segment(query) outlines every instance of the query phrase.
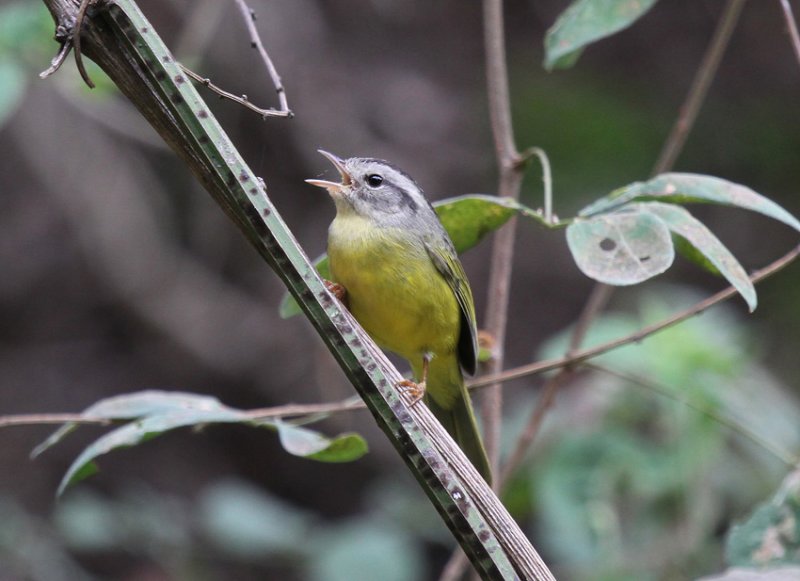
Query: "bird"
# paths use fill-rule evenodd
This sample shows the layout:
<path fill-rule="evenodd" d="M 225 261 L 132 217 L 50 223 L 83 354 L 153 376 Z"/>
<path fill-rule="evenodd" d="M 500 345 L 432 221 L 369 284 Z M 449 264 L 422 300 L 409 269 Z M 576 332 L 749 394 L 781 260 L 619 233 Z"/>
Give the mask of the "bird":
<path fill-rule="evenodd" d="M 409 361 L 416 382 L 404 381 L 397 385 L 416 398 L 423 397 L 426 404 L 487 482 L 491 482 L 491 471 L 462 371 L 474 374 L 477 364 L 477 328 L 473 296 L 467 277 L 452 242 L 422 190 L 409 175 L 385 160 L 363 157 L 340 158 L 326 151 L 318 150 L 338 170 L 341 182 L 318 179 L 305 180 L 310 184 L 326 189 L 334 201 L 336 214 L 328 230 L 328 257 L 332 282 L 343 288 L 347 306 L 354 317 L 379 346 Z"/>

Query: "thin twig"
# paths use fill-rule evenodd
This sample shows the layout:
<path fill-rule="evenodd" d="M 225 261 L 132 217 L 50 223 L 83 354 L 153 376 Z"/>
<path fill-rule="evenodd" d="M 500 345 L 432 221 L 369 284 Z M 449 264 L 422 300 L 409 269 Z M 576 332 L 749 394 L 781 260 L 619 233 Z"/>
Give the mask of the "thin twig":
<path fill-rule="evenodd" d="M 787 25 L 787 27 L 795 54 L 795 56 L 800 64 L 800 36 L 789 0 L 780 0 L 782 9 Z"/>
<path fill-rule="evenodd" d="M 73 47 L 73 39 L 71 35 L 67 34 L 62 24 L 57 25 L 56 40 L 61 41 L 61 46 L 57 54 L 51 61 L 50 66 L 39 74 L 40 79 L 46 79 L 60 69 L 60 68 L 68 56 L 70 51 Z"/>
<path fill-rule="evenodd" d="M 302 416 L 333 413 L 366 409 L 365 403 L 361 399 L 352 397 L 336 402 L 309 404 L 291 404 L 266 408 L 259 408 L 246 411 L 242 414 L 242 418 L 255 421 L 274 418 L 297 418 Z M 0 416 L 0 428 L 12 426 L 33 425 L 63 424 L 67 423 L 97 425 L 107 425 L 115 421 L 127 421 L 135 418 L 121 418 L 117 420 L 94 417 L 78 413 L 53 413 L 51 414 L 20 414 Z"/>
<path fill-rule="evenodd" d="M 468 382 L 468 387 L 472 389 L 496 384 L 577 364 L 622 346 L 638 342 L 655 333 L 675 325 L 704 311 L 714 305 L 734 296 L 739 292 L 731 286 L 686 309 L 657 323 L 647 326 L 636 332 L 621 338 L 587 349 L 581 350 L 569 356 L 537 362 L 515 368 L 496 374 L 480 377 Z M 800 255 L 800 246 L 797 246 L 782 257 L 765 267 L 753 273 L 750 277 L 751 282 L 756 283 L 786 267 Z"/>
<path fill-rule="evenodd" d="M 254 11 L 248 7 L 244 0 L 234 0 L 239 8 L 249 33 L 251 41 L 251 46 L 257 50 L 272 80 L 279 99 L 280 109 L 288 118 L 294 115 L 289 108 L 286 93 L 280 77 L 274 64 L 264 47 L 259 34 L 255 25 L 256 16 Z"/>
<path fill-rule="evenodd" d="M 85 83 L 91 88 L 95 88 L 95 85 L 89 76 L 84 66 L 81 47 L 81 32 L 87 9 L 90 5 L 95 4 L 98 0 L 82 0 L 78 11 L 73 30 L 72 43 L 74 50 L 76 65 L 81 76 Z"/>
<path fill-rule="evenodd" d="M 504 35 L 503 0 L 483 0 L 483 18 L 489 112 L 499 171 L 498 196 L 518 199 L 522 180 L 522 172 L 518 162 L 520 156 L 514 141 L 509 94 L 509 86 Z M 504 361 L 504 347 L 507 323 L 514 244 L 517 220 L 513 218 L 496 233 L 493 243 L 488 294 L 490 298 L 487 310 L 486 328 L 495 341 L 493 356 L 486 366 L 488 373 L 502 369 Z M 497 473 L 499 465 L 499 448 L 502 419 L 502 385 L 498 383 L 489 389 L 482 402 L 485 445 L 493 472 Z"/>
<path fill-rule="evenodd" d="M 791 468 L 797 466 L 800 461 L 800 457 L 787 455 L 785 451 L 780 449 L 748 427 L 742 424 L 735 419 L 719 413 L 703 404 L 696 402 L 689 398 L 676 392 L 668 386 L 636 374 L 620 371 L 592 363 L 585 363 L 586 368 L 627 381 L 634 385 L 646 388 L 662 396 L 680 403 L 713 420 L 739 434 L 770 453 Z M 691 392 L 690 388 L 686 390 L 687 394 Z"/>
<path fill-rule="evenodd" d="M 180 64 L 182 71 L 198 83 L 216 93 L 222 98 L 228 99 L 241 105 L 259 114 L 264 119 L 268 117 L 281 117 L 290 118 L 294 114 L 290 111 L 280 111 L 272 108 L 268 109 L 260 108 L 250 102 L 246 95 L 238 96 L 226 91 L 215 85 L 207 78 L 202 77 L 182 64 Z"/>
<path fill-rule="evenodd" d="M 99 425 L 108 425 L 113 421 L 106 418 L 99 418 L 86 416 L 81 414 L 63 413 L 39 413 L 37 414 L 20 414 L 0 416 L 0 428 L 12 426 L 40 425 L 61 424 L 72 423 L 76 424 Z"/>
<path fill-rule="evenodd" d="M 687 137 L 694 124 L 701 106 L 705 99 L 712 81 L 715 76 L 722 57 L 728 45 L 730 38 L 741 13 L 745 0 L 728 0 L 712 39 L 695 76 L 686 99 L 682 105 L 677 119 L 653 169 L 653 174 L 660 174 L 672 167 L 684 145 Z"/>

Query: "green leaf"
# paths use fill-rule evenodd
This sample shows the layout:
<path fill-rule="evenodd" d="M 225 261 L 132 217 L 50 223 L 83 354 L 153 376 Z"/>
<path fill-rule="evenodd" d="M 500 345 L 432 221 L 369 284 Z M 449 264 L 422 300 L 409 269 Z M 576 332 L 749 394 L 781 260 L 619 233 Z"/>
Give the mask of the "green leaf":
<path fill-rule="evenodd" d="M 200 424 L 243 421 L 241 413 L 234 410 L 225 411 L 221 409 L 212 411 L 198 411 L 173 412 L 146 417 L 124 425 L 104 435 L 88 446 L 73 462 L 62 479 L 57 492 L 57 496 L 61 495 L 67 487 L 94 473 L 96 469 L 89 472 L 87 468 L 98 457 L 119 448 L 130 447 L 154 438 L 169 430 L 187 426 L 194 426 Z"/>
<path fill-rule="evenodd" d="M 164 414 L 168 412 L 176 412 L 196 410 L 210 411 L 215 410 L 234 411 L 224 406 L 214 397 L 182 392 L 171 392 L 156 390 L 147 390 L 139 392 L 110 397 L 102 400 L 85 409 L 82 413 L 82 417 L 90 419 L 129 420 L 151 415 Z M 42 443 L 34 449 L 31 455 L 34 458 L 63 439 L 67 435 L 79 426 L 74 423 L 68 423 L 57 430 Z"/>
<path fill-rule="evenodd" d="M 674 251 L 669 230 L 662 220 L 639 206 L 623 208 L 612 213 L 594 216 L 588 219 L 577 219 L 567 229 L 567 241 L 575 262 L 584 274 L 601 282 L 614 285 L 630 285 L 639 283 L 665 271 L 674 261 Z"/>
<path fill-rule="evenodd" d="M 698 174 L 682 173 L 666 173 L 645 182 L 636 182 L 613 192 L 581 210 L 580 215 L 586 217 L 610 211 L 631 202 L 653 200 L 674 203 L 712 203 L 737 207 L 757 212 L 782 222 L 800 232 L 800 222 L 793 216 L 779 205 L 747 187 L 716 177 Z"/>
<path fill-rule="evenodd" d="M 481 194 L 469 194 L 432 203 L 439 218 L 452 240 L 457 252 L 462 253 L 477 245 L 487 234 L 499 228 L 516 214 L 521 214 L 546 224 L 540 213 L 513 200 Z M 279 309 L 280 316 L 285 319 L 301 313 L 300 308 L 292 296 L 287 293 L 282 299 Z M 327 255 L 322 255 L 314 261 L 315 267 L 323 278 L 330 279 L 330 271 Z"/>
<path fill-rule="evenodd" d="M 513 216 L 518 213 L 536 213 L 512 200 L 488 195 L 472 194 L 440 201 L 433 205 L 438 216 L 458 252 L 463 253 L 477 245 L 486 235 L 502 226 Z"/>
<path fill-rule="evenodd" d="M 98 418 L 129 422 L 110 431 L 93 442 L 74 460 L 60 483 L 57 494 L 61 495 L 67 487 L 95 473 L 97 469 L 94 461 L 98 457 L 119 448 L 130 447 L 156 437 L 164 432 L 178 428 L 216 423 L 242 423 L 276 429 L 284 448 L 292 454 L 323 462 L 346 462 L 361 458 L 368 450 L 366 442 L 357 434 L 347 433 L 331 439 L 311 430 L 285 423 L 277 419 L 255 419 L 247 412 L 226 406 L 213 397 L 181 392 L 168 392 L 151 390 L 108 398 L 89 407 L 81 415 L 86 418 Z M 55 444 L 76 427 L 76 423 L 70 423 L 58 430 L 33 452 L 38 454 Z"/>
<path fill-rule="evenodd" d="M 800 564 L 800 471 L 796 471 L 788 475 L 780 489 L 772 499 L 758 507 L 746 521 L 733 527 L 729 532 L 726 544 L 726 560 L 732 566 L 761 568 L 767 566 Z"/>
<path fill-rule="evenodd" d="M 797 581 L 800 577 L 800 568 L 796 567 L 778 567 L 761 570 L 757 570 L 737 568 L 730 569 L 722 574 L 704 577 L 697 581 Z"/>
<path fill-rule="evenodd" d="M 746 301 L 751 312 L 757 307 L 756 291 L 745 270 L 736 259 L 711 231 L 685 209 L 679 206 L 654 202 L 633 204 L 657 216 L 662 220 L 673 233 L 686 240 L 704 256 L 715 268 L 724 277 L 733 285 Z"/>
<path fill-rule="evenodd" d="M 294 455 L 319 461 L 336 463 L 354 461 L 367 453 L 368 447 L 365 440 L 357 434 L 351 433 L 343 434 L 333 439 L 328 438 L 317 432 L 282 422 L 275 422 L 282 446 L 288 452 Z"/>
<path fill-rule="evenodd" d="M 571 67 L 577 60 L 583 48 L 589 44 L 613 34 L 628 27 L 645 14 L 655 4 L 656 0 L 575 0 L 561 15 L 545 36 L 545 56 L 544 65 L 547 70 Z"/>

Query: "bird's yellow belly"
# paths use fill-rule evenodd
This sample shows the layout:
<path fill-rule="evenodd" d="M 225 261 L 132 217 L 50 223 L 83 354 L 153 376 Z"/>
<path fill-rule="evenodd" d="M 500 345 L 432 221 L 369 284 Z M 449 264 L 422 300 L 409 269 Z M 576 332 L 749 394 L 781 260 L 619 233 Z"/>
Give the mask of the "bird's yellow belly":
<path fill-rule="evenodd" d="M 409 233 L 401 231 L 367 229 L 356 219 L 349 219 L 344 224 L 334 221 L 331 227 L 328 249 L 332 278 L 346 288 L 349 309 L 357 320 L 379 345 L 400 355 L 415 364 L 427 352 L 440 357 L 454 353 L 460 329 L 459 307 L 453 292 L 431 261 L 424 247 L 403 239 Z"/>

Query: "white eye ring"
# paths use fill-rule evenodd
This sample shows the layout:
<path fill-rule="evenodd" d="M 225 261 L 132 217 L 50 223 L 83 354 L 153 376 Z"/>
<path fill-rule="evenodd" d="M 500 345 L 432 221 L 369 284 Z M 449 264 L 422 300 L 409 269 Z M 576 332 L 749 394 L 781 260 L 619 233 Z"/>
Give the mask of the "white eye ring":
<path fill-rule="evenodd" d="M 373 188 L 377 188 L 383 183 L 384 179 L 381 175 L 377 174 L 370 174 L 365 177 L 365 182 L 369 187 Z"/>

